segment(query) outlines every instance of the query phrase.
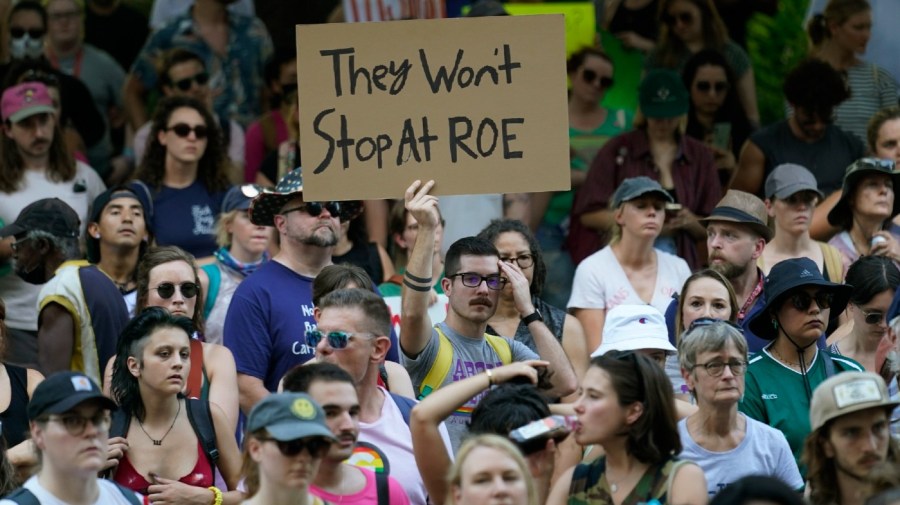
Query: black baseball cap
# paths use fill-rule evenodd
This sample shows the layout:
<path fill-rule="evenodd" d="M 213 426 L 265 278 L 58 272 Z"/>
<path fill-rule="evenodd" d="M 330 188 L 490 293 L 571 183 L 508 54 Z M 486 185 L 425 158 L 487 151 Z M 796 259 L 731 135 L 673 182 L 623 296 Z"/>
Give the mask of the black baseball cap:
<path fill-rule="evenodd" d="M 47 414 L 61 414 L 69 411 L 85 401 L 96 400 L 105 408 L 115 411 L 118 407 L 115 402 L 104 395 L 95 382 L 84 373 L 67 371 L 53 374 L 49 376 L 36 387 L 27 408 L 28 417 L 31 421 Z"/>
<path fill-rule="evenodd" d="M 31 203 L 22 210 L 14 222 L 0 229 L 0 238 L 23 234 L 33 230 L 39 230 L 61 238 L 77 238 L 80 234 L 80 219 L 76 212 L 67 204 L 59 198 L 46 198 Z"/>

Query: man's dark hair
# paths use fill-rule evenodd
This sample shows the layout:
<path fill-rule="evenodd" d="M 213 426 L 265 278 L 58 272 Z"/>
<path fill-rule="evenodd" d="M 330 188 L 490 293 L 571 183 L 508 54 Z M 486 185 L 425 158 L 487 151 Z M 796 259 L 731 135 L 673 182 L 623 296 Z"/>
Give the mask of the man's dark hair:
<path fill-rule="evenodd" d="M 21 0 L 17 2 L 14 2 L 7 18 L 7 31 L 9 28 L 9 23 L 12 17 L 17 13 L 23 11 L 32 11 L 38 14 L 41 18 L 44 29 L 46 30 L 48 25 L 48 18 L 47 11 L 40 2 L 33 0 Z"/>
<path fill-rule="evenodd" d="M 465 237 L 458 240 L 451 245 L 446 254 L 445 261 L 445 276 L 448 277 L 457 273 L 460 268 L 460 258 L 465 255 L 478 256 L 495 256 L 499 261 L 499 253 L 492 243 L 486 239 L 475 237 Z"/>
<path fill-rule="evenodd" d="M 551 415 L 546 398 L 531 384 L 511 384 L 507 383 L 496 387 L 483 397 L 472 412 L 469 424 L 469 433 L 474 435 L 481 434 L 495 434 L 506 436 L 512 431 L 533 421 L 545 418 Z"/>
<path fill-rule="evenodd" d="M 311 386 L 315 381 L 334 382 L 345 382 L 355 386 L 353 379 L 346 371 L 338 366 L 331 363 L 319 362 L 295 366 L 285 374 L 282 380 L 282 387 L 285 392 L 297 392 L 308 393 Z"/>
<path fill-rule="evenodd" d="M 710 505 L 742 505 L 752 502 L 768 502 L 780 505 L 801 505 L 805 503 L 801 495 L 779 479 L 767 476 L 746 476 L 726 486 L 710 501 Z"/>
<path fill-rule="evenodd" d="M 850 90 L 842 75 L 829 64 L 819 59 L 810 58 L 802 61 L 788 73 L 784 81 L 783 88 L 786 99 L 792 106 L 801 108 L 808 114 L 814 114 L 823 119 L 828 119 L 836 106 L 850 97 Z"/>
<path fill-rule="evenodd" d="M 183 48 L 174 48 L 164 54 L 158 73 L 161 85 L 170 86 L 173 84 L 169 75 L 171 68 L 177 65 L 191 61 L 197 61 L 205 70 L 206 66 L 204 60 L 198 54 Z"/>

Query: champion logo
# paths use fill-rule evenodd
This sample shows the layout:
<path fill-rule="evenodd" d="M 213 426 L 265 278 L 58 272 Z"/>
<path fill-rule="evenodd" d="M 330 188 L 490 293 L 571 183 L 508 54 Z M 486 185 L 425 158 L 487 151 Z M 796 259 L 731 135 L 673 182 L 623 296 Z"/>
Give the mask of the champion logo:
<path fill-rule="evenodd" d="M 812 276 L 814 276 L 809 270 L 805 269 L 800 273 L 800 278 L 814 277 Z"/>

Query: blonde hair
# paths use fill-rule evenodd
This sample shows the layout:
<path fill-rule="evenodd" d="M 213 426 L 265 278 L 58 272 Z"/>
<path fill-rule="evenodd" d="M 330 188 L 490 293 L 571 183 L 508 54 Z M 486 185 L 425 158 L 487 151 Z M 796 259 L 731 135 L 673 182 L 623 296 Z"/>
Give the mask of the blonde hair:
<path fill-rule="evenodd" d="M 242 210 L 233 210 L 220 214 L 215 226 L 215 230 L 216 242 L 218 246 L 227 248 L 231 246 L 232 242 L 232 233 L 228 232 L 227 229 L 235 220 L 238 214 Z"/>
<path fill-rule="evenodd" d="M 456 454 L 455 461 L 448 474 L 448 495 L 446 501 L 447 505 L 458 505 L 454 495 L 454 490 L 462 487 L 462 469 L 471 453 L 475 449 L 481 447 L 491 448 L 504 453 L 513 459 L 521 472 L 526 483 L 528 505 L 539 505 L 536 486 L 530 473 L 528 463 L 517 447 L 509 439 L 493 434 L 481 434 L 467 439 Z"/>

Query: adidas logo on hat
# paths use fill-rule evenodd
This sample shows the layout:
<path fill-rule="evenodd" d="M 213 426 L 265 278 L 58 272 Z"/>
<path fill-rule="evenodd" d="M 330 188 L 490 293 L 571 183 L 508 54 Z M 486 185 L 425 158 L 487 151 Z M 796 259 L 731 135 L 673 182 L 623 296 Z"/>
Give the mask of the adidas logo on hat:
<path fill-rule="evenodd" d="M 812 277 L 814 275 L 808 270 L 804 269 L 800 274 L 800 278 Z"/>

